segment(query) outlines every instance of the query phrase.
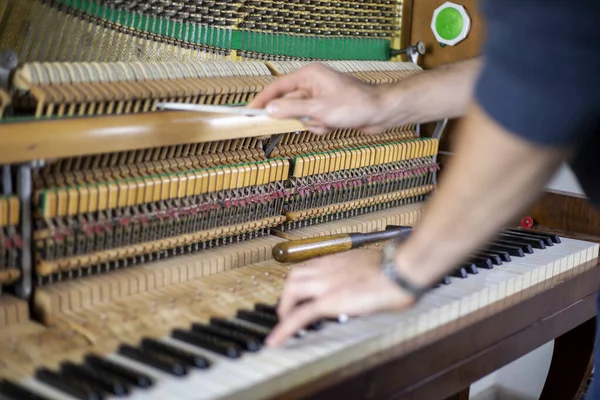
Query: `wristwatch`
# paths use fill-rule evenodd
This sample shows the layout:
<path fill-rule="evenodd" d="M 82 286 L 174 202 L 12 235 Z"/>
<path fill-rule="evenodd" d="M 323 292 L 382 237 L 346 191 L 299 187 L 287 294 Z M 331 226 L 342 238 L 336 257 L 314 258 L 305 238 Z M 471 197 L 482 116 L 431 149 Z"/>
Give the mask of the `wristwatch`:
<path fill-rule="evenodd" d="M 391 243 L 384 247 L 382 262 L 380 267 L 383 274 L 402 289 L 407 292 L 417 300 L 418 300 L 429 291 L 430 287 L 422 287 L 414 285 L 403 276 L 399 272 L 395 261 L 398 247 L 398 243 L 396 241 L 392 241 Z"/>

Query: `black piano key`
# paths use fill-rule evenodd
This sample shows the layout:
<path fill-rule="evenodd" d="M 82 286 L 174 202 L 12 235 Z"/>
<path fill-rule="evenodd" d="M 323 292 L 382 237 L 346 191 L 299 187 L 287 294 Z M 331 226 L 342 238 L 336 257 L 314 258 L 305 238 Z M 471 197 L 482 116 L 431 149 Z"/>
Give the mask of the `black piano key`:
<path fill-rule="evenodd" d="M 116 396 L 125 396 L 130 392 L 124 383 L 114 379 L 112 379 L 86 367 L 77 365 L 71 362 L 65 362 L 61 364 L 61 374 L 74 380 L 80 380 L 86 382 L 86 384 L 98 391 L 111 393 Z"/>
<path fill-rule="evenodd" d="M 451 280 L 450 276 L 446 275 L 442 278 L 442 279 L 440 283 L 446 285 L 447 285 L 451 284 Z"/>
<path fill-rule="evenodd" d="M 307 330 L 310 330 L 317 331 L 323 328 L 324 326 L 324 322 L 320 320 L 318 321 L 313 322 L 306 327 Z"/>
<path fill-rule="evenodd" d="M 478 274 L 479 272 L 475 264 L 471 263 L 467 263 L 462 266 L 462 268 L 466 270 L 468 274 Z"/>
<path fill-rule="evenodd" d="M 493 269 L 493 265 L 490 259 L 489 258 L 473 256 L 469 261 L 471 263 L 475 264 L 478 268 L 489 269 Z"/>
<path fill-rule="evenodd" d="M 533 254 L 533 248 L 530 244 L 526 244 L 512 240 L 508 240 L 501 238 L 496 238 L 493 242 L 501 245 L 514 246 L 520 248 L 524 254 Z"/>
<path fill-rule="evenodd" d="M 543 237 L 550 238 L 554 244 L 558 244 L 562 242 L 559 235 L 555 234 L 537 231 L 526 230 L 517 228 L 508 228 L 507 231 L 512 232 L 521 232 L 526 233 L 530 235 Z"/>
<path fill-rule="evenodd" d="M 174 329 L 172 332 L 172 337 L 179 340 L 194 346 L 202 348 L 220 354 L 229 358 L 238 358 L 241 356 L 242 352 L 241 348 L 236 344 L 230 341 L 223 340 L 211 335 L 180 329 Z"/>
<path fill-rule="evenodd" d="M 30 391 L 20 385 L 8 380 L 2 380 L 0 383 L 0 398 L 4 398 L 8 400 L 52 400 L 50 399 Z"/>
<path fill-rule="evenodd" d="M 502 251 L 490 249 L 489 248 L 484 250 L 486 251 L 484 252 L 493 254 L 499 257 L 500 257 L 501 261 L 504 262 L 511 262 L 512 260 L 509 253 L 505 251 Z"/>
<path fill-rule="evenodd" d="M 147 375 L 102 358 L 95 355 L 87 355 L 84 360 L 85 364 L 97 371 L 114 376 L 140 388 L 148 388 L 154 385 L 154 380 Z"/>
<path fill-rule="evenodd" d="M 182 363 L 166 357 L 162 357 L 158 354 L 152 354 L 147 351 L 127 345 L 121 345 L 118 350 L 118 353 L 125 357 L 130 358 L 138 362 L 176 376 L 185 376 L 188 372 L 186 366 Z"/>
<path fill-rule="evenodd" d="M 149 352 L 154 352 L 161 353 L 167 356 L 178 360 L 192 367 L 203 369 L 209 368 L 211 364 L 207 358 L 201 355 L 194 354 L 163 342 L 150 338 L 143 338 L 140 344 L 141 347 Z"/>
<path fill-rule="evenodd" d="M 502 265 L 502 261 L 501 259 L 498 255 L 491 252 L 483 251 L 478 251 L 473 254 L 475 255 L 482 258 L 487 258 L 491 261 L 493 265 Z"/>
<path fill-rule="evenodd" d="M 261 329 L 257 329 L 249 327 L 243 324 L 237 322 L 233 320 L 228 320 L 223 318 L 213 317 L 210 321 L 210 325 L 217 326 L 234 330 L 243 333 L 247 334 L 260 339 L 263 344 L 268 335 L 268 333 Z"/>
<path fill-rule="evenodd" d="M 269 329 L 273 329 L 278 323 L 278 319 L 276 316 L 258 311 L 242 310 L 237 311 L 236 318 L 250 322 L 258 325 L 263 326 Z"/>
<path fill-rule="evenodd" d="M 545 244 L 543 245 L 548 246 L 550 247 L 554 245 L 554 244 L 551 238 L 544 236 L 532 235 L 527 232 L 523 231 L 520 232 L 516 231 L 505 231 L 505 233 L 535 240 L 540 240 Z"/>
<path fill-rule="evenodd" d="M 511 256 L 518 257 L 523 257 L 526 255 L 521 247 L 515 246 L 506 245 L 498 243 L 488 243 L 487 250 L 500 251 L 506 252 L 507 253 Z"/>
<path fill-rule="evenodd" d="M 231 329 L 216 326 L 206 325 L 198 323 L 192 324 L 192 331 L 200 333 L 210 334 L 211 335 L 235 343 L 247 351 L 254 352 L 258 351 L 262 346 L 261 340 L 258 337 L 250 335 Z"/>
<path fill-rule="evenodd" d="M 545 249 L 546 247 L 543 241 L 539 239 L 532 239 L 517 235 L 506 233 L 500 233 L 498 237 L 502 239 L 515 241 L 519 243 L 528 244 L 533 248 L 538 249 Z"/>
<path fill-rule="evenodd" d="M 272 305 L 261 303 L 257 303 L 254 308 L 256 311 L 260 311 L 266 313 L 277 315 L 277 307 L 276 305 Z"/>
<path fill-rule="evenodd" d="M 464 278 L 463 279 L 468 277 L 468 274 L 465 268 L 461 267 L 461 268 L 456 269 L 451 275 L 455 277 L 462 278 Z"/>
<path fill-rule="evenodd" d="M 77 381 L 73 381 L 72 379 L 68 379 L 64 376 L 45 368 L 36 369 L 35 375 L 36 379 L 58 390 L 68 394 L 76 398 L 84 400 L 103 400 L 105 397 L 103 393 L 93 390 Z"/>

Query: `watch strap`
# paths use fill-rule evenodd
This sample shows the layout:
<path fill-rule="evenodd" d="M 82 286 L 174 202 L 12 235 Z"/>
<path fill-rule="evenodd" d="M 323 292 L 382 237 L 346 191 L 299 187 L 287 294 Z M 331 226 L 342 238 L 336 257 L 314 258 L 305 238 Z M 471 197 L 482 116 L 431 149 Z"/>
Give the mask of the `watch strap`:
<path fill-rule="evenodd" d="M 425 286 L 418 286 L 412 283 L 401 274 L 398 269 L 396 263 L 395 258 L 398 245 L 395 241 L 391 243 L 383 249 L 383 257 L 381 265 L 381 270 L 383 274 L 397 285 L 403 290 L 407 292 L 417 300 L 419 299 L 431 289 Z"/>

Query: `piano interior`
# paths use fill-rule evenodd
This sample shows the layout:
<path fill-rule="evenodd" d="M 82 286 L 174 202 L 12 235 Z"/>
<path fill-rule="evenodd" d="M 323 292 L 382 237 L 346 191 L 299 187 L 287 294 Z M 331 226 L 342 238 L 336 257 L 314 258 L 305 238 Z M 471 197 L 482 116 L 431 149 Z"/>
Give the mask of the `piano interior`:
<path fill-rule="evenodd" d="M 275 262 L 271 251 L 276 244 L 297 239 L 356 232 L 376 232 L 390 225 L 417 226 L 436 187 L 440 165 L 440 131 L 430 134 L 426 126 L 399 126 L 375 136 L 344 128 L 322 136 L 310 133 L 297 121 L 159 111 L 156 102 L 173 101 L 195 104 L 244 105 L 275 79 L 316 61 L 370 84 L 394 83 L 423 72 L 423 66 L 397 54 L 415 52 L 410 26 L 428 24 L 434 1 L 365 0 L 336 1 L 140 0 L 0 0 L 0 156 L 2 166 L 0 208 L 0 399 L 126 399 L 395 398 L 443 399 L 458 393 L 476 379 L 556 336 L 557 352 L 575 348 L 584 356 L 569 369 L 580 372 L 561 386 L 575 387 L 589 377 L 591 298 L 596 291 L 599 225 L 595 216 L 583 218 L 581 199 L 554 194 L 532 209 L 535 228 L 509 227 L 445 279 L 413 309 L 341 321 L 315 321 L 283 348 L 265 349 L 262 341 L 277 322 L 276 305 L 288 272 L 302 264 Z M 464 359 L 473 359 L 528 330 L 541 338 L 504 354 L 461 374 Z M 545 340 L 535 326 L 570 306 L 575 307 L 577 317 L 559 319 Z M 551 215 L 572 215 L 582 223 L 571 229 Z M 557 390 L 549 376 L 548 392 Z M 459 46 L 449 53 L 461 57 Z"/>

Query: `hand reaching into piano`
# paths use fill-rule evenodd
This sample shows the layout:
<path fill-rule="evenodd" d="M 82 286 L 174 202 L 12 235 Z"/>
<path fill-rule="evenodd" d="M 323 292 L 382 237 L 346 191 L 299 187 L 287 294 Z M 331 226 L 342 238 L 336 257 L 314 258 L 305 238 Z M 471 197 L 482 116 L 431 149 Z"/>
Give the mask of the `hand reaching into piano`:
<path fill-rule="evenodd" d="M 267 87 L 248 106 L 252 108 L 266 108 L 271 117 L 278 118 L 308 118 L 307 128 L 318 134 L 323 134 L 335 129 L 356 129 L 368 134 L 381 132 L 389 128 L 410 124 L 430 122 L 446 118 L 458 117 L 464 114 L 471 98 L 471 91 L 480 66 L 480 59 L 472 59 L 418 74 L 394 84 L 369 85 L 347 74 L 341 74 L 319 63 L 315 63 L 283 76 Z"/>
<path fill-rule="evenodd" d="M 312 260 L 292 270 L 285 285 L 278 310 L 280 322 L 267 340 L 268 345 L 275 346 L 280 344 L 300 330 L 316 320 L 345 314 L 351 317 L 370 314 L 381 311 L 402 309 L 408 307 L 414 302 L 413 298 L 381 273 L 380 267 L 382 255 L 380 251 L 366 250 L 357 250 Z"/>
<path fill-rule="evenodd" d="M 350 128 L 359 129 L 367 133 L 379 133 L 388 127 L 384 124 L 387 116 L 383 112 L 383 107 L 380 87 L 366 84 L 348 75 L 339 73 L 326 67 L 321 64 L 315 63 L 278 79 L 261 93 L 248 106 L 252 108 L 266 108 L 271 117 L 280 118 L 299 118 L 306 117 L 310 120 L 304 124 L 313 132 L 319 134 L 324 134 L 335 128 Z"/>

